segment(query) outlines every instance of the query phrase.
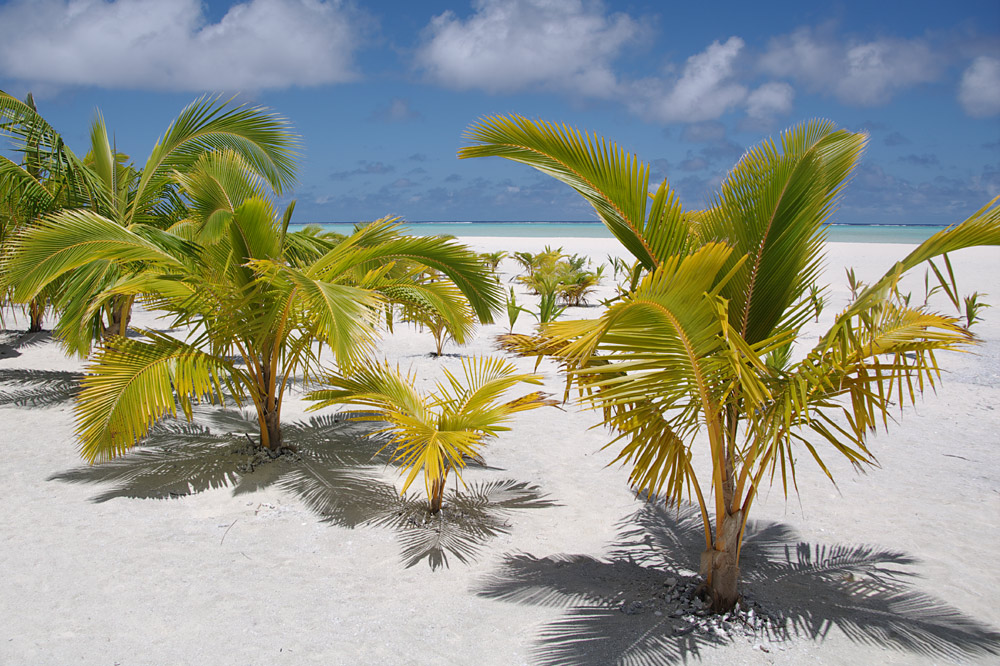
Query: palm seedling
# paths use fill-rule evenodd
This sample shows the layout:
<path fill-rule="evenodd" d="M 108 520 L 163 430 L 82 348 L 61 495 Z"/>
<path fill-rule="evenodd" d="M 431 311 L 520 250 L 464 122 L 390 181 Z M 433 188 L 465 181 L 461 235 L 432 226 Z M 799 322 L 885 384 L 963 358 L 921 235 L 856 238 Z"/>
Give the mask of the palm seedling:
<path fill-rule="evenodd" d="M 491 271 L 496 272 L 500 263 L 509 256 L 507 252 L 502 250 L 497 251 L 480 253 L 480 256 L 485 265 L 489 267 Z"/>
<path fill-rule="evenodd" d="M 519 305 L 516 301 L 515 291 L 513 287 L 509 287 L 509 293 L 506 297 L 505 305 L 509 324 L 509 332 L 513 333 L 513 328 L 520 314 L 529 310 L 523 306 Z"/>
<path fill-rule="evenodd" d="M 570 264 L 563 264 L 557 274 L 559 283 L 558 293 L 561 300 L 568 306 L 579 307 L 585 303 L 589 294 L 593 292 L 601 282 L 604 266 L 602 265 L 595 271 L 591 271 L 581 268 L 575 268 Z"/>
<path fill-rule="evenodd" d="M 438 290 L 451 290 L 451 307 L 440 309 L 431 304 L 420 301 L 405 303 L 401 309 L 401 319 L 431 332 L 435 343 L 435 356 L 440 357 L 447 341 L 451 340 L 460 345 L 465 344 L 473 334 L 475 327 L 475 313 L 464 300 L 459 291 L 438 271 L 432 269 L 418 270 L 412 275 L 415 282 L 433 286 Z"/>
<path fill-rule="evenodd" d="M 535 282 L 540 298 L 537 313 L 532 313 L 536 318 L 540 324 L 545 324 L 556 320 L 564 311 L 565 307 L 558 304 L 560 288 L 560 284 L 557 277 L 551 274 L 547 274 L 538 278 Z"/>
<path fill-rule="evenodd" d="M 535 254 L 525 251 L 515 251 L 512 256 L 523 269 L 524 275 L 529 276 L 532 274 L 536 267 L 537 261 Z"/>
<path fill-rule="evenodd" d="M 787 493 L 800 450 L 828 473 L 824 452 L 837 452 L 858 467 L 875 462 L 865 442 L 878 423 L 887 426 L 891 408 L 913 402 L 920 390 L 938 380 L 937 351 L 963 348 L 976 340 L 958 319 L 908 304 L 897 288 L 901 275 L 931 258 L 967 247 L 1000 243 L 1000 209 L 996 199 L 962 223 L 931 237 L 867 288 L 851 276 L 852 301 L 815 345 L 796 361 L 789 351 L 817 307 L 809 297 L 821 271 L 827 222 L 868 138 L 839 129 L 827 122 L 806 122 L 748 151 L 730 173 L 708 210 L 687 214 L 664 180 L 650 197 L 648 166 L 614 145 L 571 129 L 517 117 L 485 119 L 468 130 L 475 145 L 462 149 L 460 157 L 498 156 L 528 164 L 569 184 L 592 204 L 599 217 L 639 264 L 632 287 L 597 320 L 551 322 L 536 336 L 508 336 L 508 349 L 526 354 L 551 356 L 561 362 L 584 400 L 604 414 L 604 423 L 617 432 L 618 460 L 631 466 L 630 480 L 636 488 L 677 503 L 692 492 L 702 517 L 706 544 L 701 561 L 705 592 L 717 612 L 731 609 L 739 598 L 739 558 L 747 516 L 760 489 L 776 476 Z M 707 478 L 693 464 L 692 448 L 706 442 L 712 463 Z"/>
<path fill-rule="evenodd" d="M 411 373 L 404 374 L 385 363 L 362 366 L 356 372 L 328 374 L 323 381 L 329 387 L 311 392 L 306 399 L 316 402 L 310 410 L 335 405 L 352 405 L 372 410 L 354 419 L 381 422 L 387 424 L 373 434 L 390 434 L 394 461 L 399 463 L 405 476 L 401 492 L 405 494 L 419 473 L 423 474 L 431 514 L 441 511 L 446 482 L 452 469 L 460 480 L 467 459 L 478 457 L 486 441 L 509 429 L 506 424 L 515 413 L 554 404 L 544 393 L 535 392 L 504 402 L 505 394 L 519 383 L 540 384 L 539 375 L 518 373 L 511 363 L 501 358 L 479 357 L 462 360 L 462 377 L 457 377 L 444 368 L 445 381 L 438 382 L 433 392 L 423 396 L 414 387 L 416 377 Z"/>
<path fill-rule="evenodd" d="M 964 297 L 963 302 L 963 314 L 965 318 L 965 324 L 967 328 L 982 320 L 979 314 L 982 309 L 992 306 L 978 299 L 986 295 L 974 292 Z"/>

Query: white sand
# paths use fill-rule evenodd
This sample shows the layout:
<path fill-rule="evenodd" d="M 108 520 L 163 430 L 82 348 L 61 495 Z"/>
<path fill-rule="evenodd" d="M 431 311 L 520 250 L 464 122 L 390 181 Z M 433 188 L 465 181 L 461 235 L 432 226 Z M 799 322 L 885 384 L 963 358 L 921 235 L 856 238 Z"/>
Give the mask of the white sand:
<path fill-rule="evenodd" d="M 325 522 L 312 508 L 352 499 L 335 485 L 360 470 L 314 455 L 331 449 L 329 429 L 289 426 L 308 417 L 296 393 L 285 407 L 286 439 L 299 442 L 309 455 L 304 463 L 277 461 L 240 477 L 229 440 L 175 436 L 173 455 L 128 455 L 118 467 L 82 468 L 74 440 L 71 402 L 53 398 L 82 366 L 44 337 L 32 342 L 8 331 L 0 349 L 2 468 L 0 530 L 0 664 L 424 664 L 643 663 L 677 663 L 682 655 L 714 664 L 990 663 L 998 656 L 962 654 L 978 636 L 998 651 L 1000 628 L 1000 566 L 1000 307 L 993 307 L 975 329 L 985 342 L 975 355 L 943 355 L 944 383 L 871 443 L 882 465 L 861 476 L 826 449 L 839 489 L 828 482 L 803 449 L 798 462 L 799 491 L 786 502 L 776 486 L 755 507 L 752 518 L 796 531 L 776 535 L 777 551 L 743 562 L 748 592 L 765 606 L 796 619 L 786 640 L 741 637 L 713 643 L 648 602 L 677 574 L 644 561 L 667 532 L 652 532 L 629 550 L 633 562 L 612 559 L 625 521 L 640 508 L 626 485 L 627 470 L 606 465 L 614 458 L 592 413 L 546 409 L 519 415 L 511 430 L 486 449 L 487 469 L 469 469 L 465 480 L 473 485 L 509 479 L 534 485 L 550 505 L 483 513 L 494 531 L 463 564 L 453 552 L 434 570 L 426 556 L 407 568 L 403 556 L 419 553 L 418 531 L 344 523 L 378 517 L 378 503 Z M 845 571 L 826 579 L 802 557 L 836 551 L 859 560 L 863 543 L 913 561 L 882 564 L 900 574 L 877 579 L 868 598 L 844 596 Z M 874 278 L 909 249 L 900 245 L 830 244 L 828 279 L 835 284 L 825 321 L 847 297 L 843 266 L 854 265 L 862 278 Z M 443 366 L 458 367 L 458 357 L 429 358 L 431 335 L 401 326 L 384 344 L 385 356 L 417 370 L 428 386 Z M 983 291 L 1000 300 L 1000 249 L 968 250 L 953 257 L 962 292 Z M 617 243 L 607 240 L 468 238 L 476 248 L 538 251 L 547 243 L 603 261 Z M 504 600 L 480 594 L 510 557 L 518 568 Z M 485 327 L 461 354 L 487 354 L 506 322 Z M 696 565 L 700 534 L 689 529 L 674 533 L 695 548 L 672 556 Z M 366 471 L 383 482 L 398 483 L 394 469 L 376 465 Z M 543 363 L 549 389 L 559 394 L 563 385 L 551 366 Z M 252 432 L 252 428 L 214 423 L 212 433 Z M 914 647 L 895 648 L 900 636 L 917 635 Z M 983 625 L 966 634 L 954 628 L 969 620 Z M 597 316 L 600 308 L 584 308 L 567 316 Z M 533 319 L 523 314 L 516 330 L 530 331 Z M 859 567 L 852 575 L 860 582 L 875 582 Z M 925 649 L 933 633 L 944 653 Z M 456 531 L 457 543 L 470 542 L 469 529 Z M 96 482 L 119 470 L 118 482 Z M 53 475 L 91 480 L 72 484 Z M 766 568 L 770 583 L 755 579 Z"/>

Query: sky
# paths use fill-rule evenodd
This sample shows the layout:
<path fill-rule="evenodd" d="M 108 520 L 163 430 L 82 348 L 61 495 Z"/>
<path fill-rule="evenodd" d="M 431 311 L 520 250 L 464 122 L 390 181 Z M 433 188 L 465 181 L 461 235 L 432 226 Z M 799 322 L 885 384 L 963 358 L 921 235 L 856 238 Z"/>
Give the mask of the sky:
<path fill-rule="evenodd" d="M 841 223 L 945 225 L 960 221 L 1000 194 L 1000 1 L 805 1 L 601 2 L 597 0 L 487 0 L 338 2 L 333 0 L 250 0 L 239 2 L 184 0 L 10 0 L 0 3 L 0 89 L 21 97 L 31 90 L 42 113 L 76 151 L 85 152 L 89 126 L 100 108 L 119 149 L 141 164 L 173 118 L 191 101 L 208 93 L 268 107 L 289 119 L 303 140 L 297 186 L 281 198 L 297 200 L 294 222 L 354 222 L 395 215 L 410 221 L 569 221 L 597 219 L 591 208 L 568 187 L 528 167 L 497 158 L 457 160 L 466 129 L 483 117 L 514 114 L 568 125 L 610 139 L 649 165 L 654 183 L 666 179 L 689 209 L 704 207 L 746 149 L 808 119 L 826 118 L 843 128 L 869 133 L 868 149 L 832 221 Z"/>

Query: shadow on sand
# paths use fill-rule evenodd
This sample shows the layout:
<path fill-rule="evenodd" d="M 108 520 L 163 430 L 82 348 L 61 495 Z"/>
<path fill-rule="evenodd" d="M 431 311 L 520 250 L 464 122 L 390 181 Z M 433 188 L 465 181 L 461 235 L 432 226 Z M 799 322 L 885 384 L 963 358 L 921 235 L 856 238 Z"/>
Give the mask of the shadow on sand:
<path fill-rule="evenodd" d="M 29 348 L 39 346 L 51 340 L 51 333 L 47 331 L 33 332 L 28 332 L 24 330 L 8 330 L 0 330 L 0 359 L 11 358 L 15 358 L 21 356 L 21 349 Z"/>
<path fill-rule="evenodd" d="M 391 457 L 379 439 L 369 436 L 378 424 L 345 420 L 341 415 L 328 415 L 282 425 L 283 439 L 297 451 L 272 459 L 259 449 L 250 446 L 248 436 L 256 433 L 257 424 L 236 411 L 199 409 L 193 423 L 173 420 L 159 423 L 143 445 L 110 462 L 76 468 L 50 476 L 49 480 L 111 486 L 91 499 L 100 503 L 117 498 L 176 498 L 218 488 L 231 488 L 235 496 L 274 486 L 297 497 L 324 522 L 351 528 L 366 525 L 387 527 L 397 532 L 405 565 L 409 568 L 425 560 L 432 569 L 448 566 L 449 555 L 464 563 L 472 562 L 485 542 L 510 531 L 509 515 L 516 510 L 554 506 L 536 487 L 519 481 L 505 480 L 470 484 L 460 494 L 453 490 L 445 496 L 445 508 L 436 517 L 428 514 L 426 500 L 399 496 L 395 486 L 383 480 L 379 473 Z"/>
<path fill-rule="evenodd" d="M 701 648 L 742 641 L 748 650 L 764 648 L 795 636 L 821 641 L 834 626 L 853 641 L 938 658 L 956 659 L 1000 654 L 1000 632 L 917 590 L 908 581 L 917 575 L 905 569 L 917 561 L 906 554 L 865 546 L 804 544 L 790 527 L 776 523 L 749 523 L 741 561 L 744 594 L 763 621 L 753 629 L 706 621 L 705 611 L 692 611 L 691 599 L 679 599 L 670 589 L 692 588 L 704 539 L 700 517 L 694 508 L 671 509 L 649 502 L 621 524 L 619 536 L 607 560 L 577 555 L 561 555 L 539 558 L 525 554 L 508 555 L 498 572 L 483 581 L 477 593 L 485 597 L 524 604 L 566 608 L 562 617 L 542 627 L 534 652 L 537 663 L 547 665 L 676 664 L 701 655 Z"/>
<path fill-rule="evenodd" d="M 0 406 L 13 405 L 23 407 L 50 407 L 70 402 L 79 391 L 82 374 L 77 372 L 28 369 L 0 369 Z"/>

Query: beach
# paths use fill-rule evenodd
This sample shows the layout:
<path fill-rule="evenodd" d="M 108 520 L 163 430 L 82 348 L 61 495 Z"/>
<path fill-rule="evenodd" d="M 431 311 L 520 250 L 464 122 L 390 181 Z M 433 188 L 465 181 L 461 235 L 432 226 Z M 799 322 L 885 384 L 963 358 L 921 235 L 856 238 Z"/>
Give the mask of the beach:
<path fill-rule="evenodd" d="M 860 474 L 828 447 L 818 447 L 837 484 L 831 483 L 803 446 L 798 457 L 797 486 L 786 499 L 779 482 L 761 496 L 752 513 L 743 565 L 745 593 L 772 622 L 770 631 L 703 629 L 672 613 L 670 592 L 698 569 L 700 525 L 687 514 L 638 500 L 627 485 L 628 470 L 611 463 L 617 452 L 595 414 L 572 403 L 522 413 L 484 452 L 485 466 L 470 466 L 453 505 L 454 522 L 438 531 L 413 521 L 423 484 L 415 483 L 408 504 L 394 499 L 399 471 L 375 456 L 379 445 L 362 438 L 366 426 L 333 419 L 333 409 L 310 413 L 298 387 L 283 406 L 284 440 L 299 446 L 299 455 L 264 463 L 245 454 L 246 435 L 257 436 L 246 408 L 202 406 L 193 425 L 170 420 L 142 447 L 114 463 L 86 467 L 74 438 L 72 394 L 85 363 L 67 357 L 47 334 L 25 335 L 25 321 L 7 312 L 0 347 L 0 418 L 3 424 L 0 608 L 0 664 L 575 664 L 803 664 L 871 664 L 994 663 L 1000 653 L 1000 567 L 995 566 L 1000 531 L 1000 247 L 966 249 L 951 258 L 960 293 L 985 292 L 990 304 L 973 330 L 982 341 L 972 353 L 940 354 L 943 380 L 869 441 L 880 465 Z M 434 358 L 431 334 L 400 323 L 381 343 L 379 355 L 417 373 L 419 385 L 430 389 L 444 368 L 459 369 L 462 355 L 496 354 L 495 338 L 509 329 L 501 312 L 496 323 L 481 327 L 472 342 Z M 829 304 L 803 337 L 814 340 L 850 298 L 844 268 L 853 267 L 860 280 L 874 280 L 914 246 L 902 244 L 828 243 L 825 282 L 831 284 Z M 463 240 L 478 251 L 540 251 L 547 245 L 603 263 L 626 252 L 614 239 L 469 237 Z M 562 318 L 600 316 L 599 300 L 614 294 L 609 268 L 589 307 L 569 308 Z M 561 398 L 565 381 L 548 360 L 539 366 L 547 391 Z M 904 285 L 923 300 L 923 270 L 916 270 Z M 155 313 L 139 312 L 133 325 L 163 328 Z M 508 258 L 500 266 L 505 289 L 519 267 Z M 530 333 L 535 320 L 522 313 L 513 330 Z M 536 298 L 512 281 L 520 302 L 533 307 Z M 948 301 L 939 292 L 931 302 L 944 311 Z M 534 368 L 534 360 L 516 359 L 525 372 Z M 709 464 L 702 446 L 695 465 Z"/>

